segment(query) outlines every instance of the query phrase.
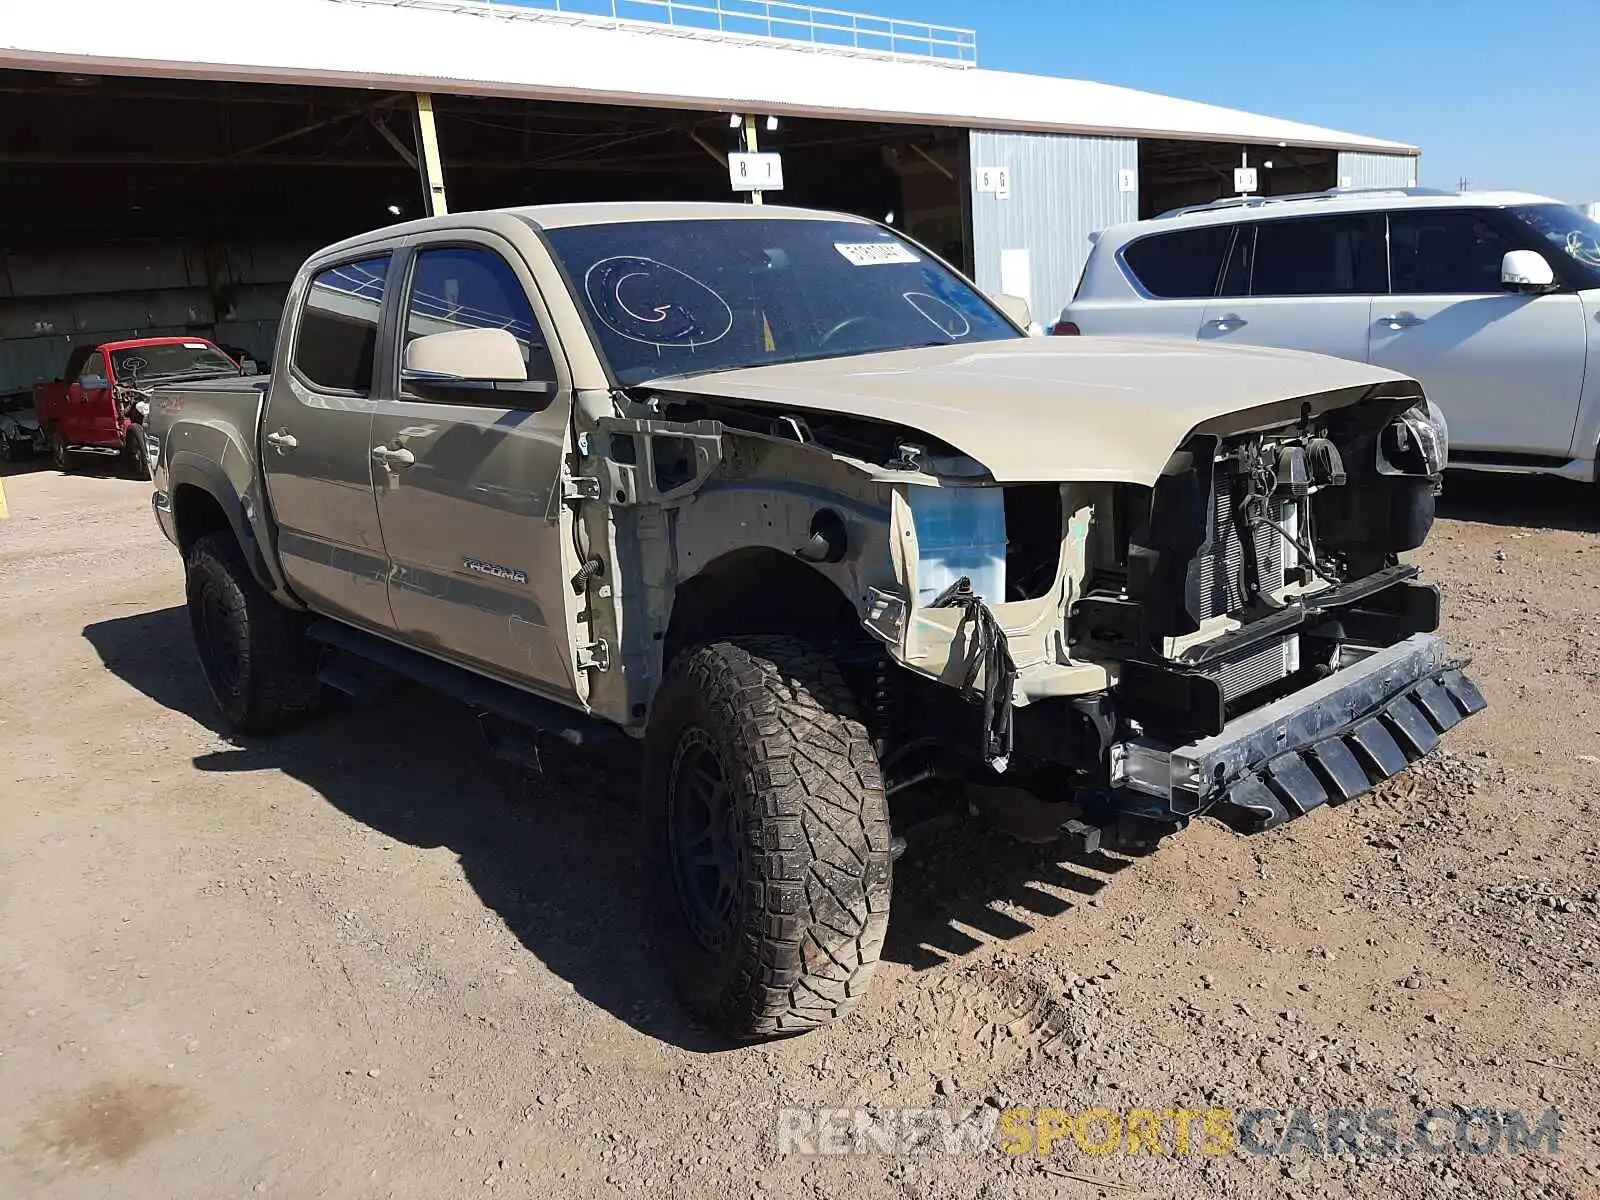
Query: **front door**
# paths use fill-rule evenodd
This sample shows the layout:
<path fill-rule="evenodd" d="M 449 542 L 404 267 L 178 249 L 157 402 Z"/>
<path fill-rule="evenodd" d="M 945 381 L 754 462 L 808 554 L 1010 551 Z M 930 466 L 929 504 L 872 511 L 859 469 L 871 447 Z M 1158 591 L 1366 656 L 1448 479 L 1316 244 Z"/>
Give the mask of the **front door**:
<path fill-rule="evenodd" d="M 390 572 L 390 603 L 399 632 L 414 645 L 566 701 L 582 696 L 569 629 L 579 605 L 569 581 L 577 569 L 570 513 L 560 497 L 562 465 L 568 442 L 571 396 L 564 365 L 547 336 L 548 323 L 531 274 L 513 247 L 490 234 L 451 231 L 448 243 L 424 242 L 414 250 L 400 321 L 400 351 L 416 337 L 471 328 L 509 329 L 524 348 L 529 381 L 545 387 L 513 392 L 408 381 L 395 372 L 394 391 L 377 405 L 372 430 L 373 478 Z"/>
<path fill-rule="evenodd" d="M 1372 296 L 1385 288 L 1382 251 L 1383 222 L 1381 213 L 1263 220 L 1240 226 L 1224 270 L 1218 297 L 1208 305 L 1199 335 L 1202 341 L 1304 350 L 1360 361 L 1366 361 Z"/>
<path fill-rule="evenodd" d="M 60 417 L 62 437 L 70 445 L 95 444 L 104 440 L 97 428 L 97 416 L 112 403 L 106 355 L 103 350 L 96 349 L 86 357 L 76 375 L 68 380 L 66 398 Z"/>
<path fill-rule="evenodd" d="M 1501 225 L 1495 214 L 1463 209 L 1413 209 L 1390 214 L 1392 293 L 1373 308 L 1371 363 L 1416 377 L 1447 417 L 1453 450 L 1533 454 L 1565 459 L 1571 452 L 1585 370 L 1586 335 L 1583 305 L 1574 292 L 1533 295 L 1506 293 L 1499 282 L 1504 253 L 1530 246 Z"/>
<path fill-rule="evenodd" d="M 273 376 L 263 421 L 260 451 L 272 512 L 278 528 L 278 554 L 291 588 L 316 610 L 382 630 L 393 628 L 385 584 L 387 569 L 373 494 L 369 448 L 380 312 L 392 256 L 372 255 L 317 270 L 301 295 L 291 297 L 288 311 L 295 313 L 290 363 Z"/>

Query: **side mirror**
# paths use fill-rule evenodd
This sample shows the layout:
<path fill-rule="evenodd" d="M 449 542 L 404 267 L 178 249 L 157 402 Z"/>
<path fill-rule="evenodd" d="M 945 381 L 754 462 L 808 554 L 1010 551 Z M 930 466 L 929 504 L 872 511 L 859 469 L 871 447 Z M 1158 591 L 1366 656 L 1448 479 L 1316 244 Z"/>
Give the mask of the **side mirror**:
<path fill-rule="evenodd" d="M 1519 292 L 1540 292 L 1548 289 L 1555 284 L 1554 272 L 1547 260 L 1538 251 L 1526 250 L 1513 250 L 1505 254 L 1502 261 L 1501 279 L 1503 288 Z"/>
<path fill-rule="evenodd" d="M 503 329 L 463 329 L 418 337 L 407 345 L 403 357 L 402 378 L 405 382 L 427 386 L 486 387 L 501 383 L 527 383 L 528 377 L 523 349 L 513 334 Z"/>
<path fill-rule="evenodd" d="M 86 390 L 101 390 L 109 386 L 107 378 L 96 375 L 80 375 L 78 382 L 81 387 Z"/>
<path fill-rule="evenodd" d="M 993 303 L 1012 321 L 1026 331 L 1033 323 L 1031 309 L 1027 300 L 1019 296 L 1004 293 L 992 296 Z"/>

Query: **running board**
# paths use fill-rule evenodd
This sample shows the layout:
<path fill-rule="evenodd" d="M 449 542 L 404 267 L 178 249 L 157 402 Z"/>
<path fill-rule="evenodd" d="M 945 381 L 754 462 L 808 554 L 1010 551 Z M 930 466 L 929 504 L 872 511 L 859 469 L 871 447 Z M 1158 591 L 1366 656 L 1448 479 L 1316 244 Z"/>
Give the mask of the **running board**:
<path fill-rule="evenodd" d="M 308 637 L 331 650 L 345 654 L 459 700 L 475 710 L 529 730 L 541 732 L 578 746 L 621 736 L 616 727 L 520 689 L 477 674 L 352 627 L 329 620 L 317 620 L 308 629 Z M 361 699 L 371 694 L 371 676 L 350 664 L 341 664 L 336 657 L 325 663 L 318 677 L 328 685 Z"/>

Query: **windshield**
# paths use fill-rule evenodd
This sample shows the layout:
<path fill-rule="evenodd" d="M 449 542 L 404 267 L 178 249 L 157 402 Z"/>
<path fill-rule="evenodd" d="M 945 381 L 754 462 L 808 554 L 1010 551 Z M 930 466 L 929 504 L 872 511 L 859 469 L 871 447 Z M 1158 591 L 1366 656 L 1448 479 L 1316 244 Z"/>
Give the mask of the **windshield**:
<path fill-rule="evenodd" d="M 1557 204 L 1541 204 L 1512 207 L 1507 210 L 1511 216 L 1545 243 L 1566 257 L 1567 274 L 1578 276 L 1584 288 L 1600 287 L 1600 224 L 1571 207 Z M 1561 270 L 1563 264 L 1557 264 L 1557 271 Z"/>
<path fill-rule="evenodd" d="M 929 345 L 982 342 L 1023 336 L 982 296 L 952 272 L 882 228 L 856 222 L 781 218 L 629 222 L 548 230 L 547 235 L 596 334 L 613 375 L 623 387 L 665 377 Z"/>
<path fill-rule="evenodd" d="M 125 383 L 200 374 L 238 373 L 238 367 L 215 347 L 205 342 L 196 341 L 139 346 L 110 351 L 115 379 Z"/>

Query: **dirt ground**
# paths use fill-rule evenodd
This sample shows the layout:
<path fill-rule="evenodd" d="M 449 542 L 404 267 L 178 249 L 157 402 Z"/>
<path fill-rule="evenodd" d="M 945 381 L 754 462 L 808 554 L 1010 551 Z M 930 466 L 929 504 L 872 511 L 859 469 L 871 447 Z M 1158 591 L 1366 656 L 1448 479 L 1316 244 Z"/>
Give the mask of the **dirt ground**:
<path fill-rule="evenodd" d="M 887 957 L 868 1001 L 841 1027 L 759 1048 L 726 1049 L 685 1020 L 655 959 L 635 857 L 630 763 L 569 756 L 537 781 L 485 758 L 465 710 L 412 690 L 267 743 L 234 743 L 221 733 L 192 655 L 178 560 L 149 517 L 147 486 L 90 472 L 66 478 L 43 466 L 4 478 L 11 511 L 0 540 L 0 1197 L 855 1197 L 1600 1197 L 1600 659 L 1600 496 L 1552 482 L 1452 478 L 1433 543 L 1417 558 L 1446 590 L 1447 631 L 1493 705 L 1449 737 L 1447 751 L 1375 794 L 1251 839 L 1204 821 L 1137 861 L 1021 846 L 974 829 L 955 830 L 901 860 Z M 778 1108 L 975 1109 L 1396 1108 L 1403 1133 L 1423 1108 L 1560 1110 L 1559 1152 L 1527 1155 L 1088 1154 L 1069 1138 L 1048 1155 L 812 1157 L 779 1153 Z"/>

